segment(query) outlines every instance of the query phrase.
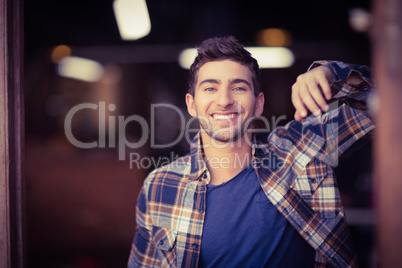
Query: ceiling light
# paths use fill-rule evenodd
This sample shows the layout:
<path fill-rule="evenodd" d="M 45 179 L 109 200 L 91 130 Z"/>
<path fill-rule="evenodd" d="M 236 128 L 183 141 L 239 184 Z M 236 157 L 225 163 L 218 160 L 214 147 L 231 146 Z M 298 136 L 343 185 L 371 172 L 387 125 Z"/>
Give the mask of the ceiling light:
<path fill-rule="evenodd" d="M 246 47 L 246 48 L 258 62 L 260 68 L 284 68 L 292 66 L 294 62 L 294 56 L 291 50 L 287 48 L 283 47 Z M 184 50 L 180 53 L 178 61 L 182 68 L 189 69 L 194 60 L 197 55 L 197 49 L 190 48 Z"/>
<path fill-rule="evenodd" d="M 51 59 L 53 63 L 59 63 L 63 58 L 71 55 L 71 49 L 69 46 L 65 45 L 59 45 L 54 48 L 51 53 Z"/>
<path fill-rule="evenodd" d="M 151 29 L 151 24 L 147 7 L 145 0 L 114 0 L 113 7 L 116 19 L 121 37 L 124 40 L 135 40 L 143 37 L 148 35 Z"/>
<path fill-rule="evenodd" d="M 80 80 L 90 82 L 94 82 L 99 81 L 103 74 L 103 66 L 99 63 L 95 61 L 83 58 L 70 56 L 68 57 L 64 57 L 59 63 L 58 68 L 58 72 L 61 76 Z"/>

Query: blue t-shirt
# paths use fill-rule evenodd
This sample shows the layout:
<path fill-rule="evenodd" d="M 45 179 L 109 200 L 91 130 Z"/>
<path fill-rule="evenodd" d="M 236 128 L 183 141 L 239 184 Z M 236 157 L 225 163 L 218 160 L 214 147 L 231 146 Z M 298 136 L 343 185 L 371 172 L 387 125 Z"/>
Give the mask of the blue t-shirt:
<path fill-rule="evenodd" d="M 268 200 L 259 183 L 257 175 L 251 166 L 242 171 L 236 176 L 227 182 L 219 185 L 207 185 L 206 212 L 201 244 L 200 267 L 314 267 L 314 261 L 315 251 L 295 230 L 277 210 L 275 206 Z"/>

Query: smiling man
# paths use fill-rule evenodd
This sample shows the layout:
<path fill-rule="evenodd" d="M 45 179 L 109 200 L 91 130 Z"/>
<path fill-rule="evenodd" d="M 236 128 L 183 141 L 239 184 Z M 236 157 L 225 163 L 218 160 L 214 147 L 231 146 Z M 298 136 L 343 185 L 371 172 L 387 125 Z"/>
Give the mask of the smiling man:
<path fill-rule="evenodd" d="M 219 62 L 208 62 L 201 67 L 198 73 L 198 81 L 194 89 L 194 94 L 186 94 L 186 102 L 190 115 L 199 118 L 204 138 L 210 137 L 223 142 L 228 142 L 242 137 L 245 130 L 245 123 L 250 121 L 253 116 L 262 114 L 264 101 L 264 97 L 261 92 L 255 95 L 252 80 L 253 75 L 247 67 L 230 60 L 224 60 Z M 218 131 L 223 128 L 227 130 Z M 196 93 L 197 97 L 193 97 Z"/>
<path fill-rule="evenodd" d="M 249 164 L 245 159 L 251 159 L 251 139 L 252 131 L 247 131 L 251 126 L 251 121 L 254 116 L 259 116 L 263 113 L 264 97 L 263 93 L 254 91 L 253 74 L 248 67 L 230 60 L 224 60 L 215 62 L 208 62 L 202 65 L 198 71 L 197 82 L 192 86 L 191 93 L 186 94 L 186 102 L 190 115 L 199 119 L 201 129 L 200 134 L 204 150 L 205 159 L 210 175 L 210 184 L 219 184 L 228 181 Z M 211 160 L 215 163 L 214 167 L 210 165 Z"/>
<path fill-rule="evenodd" d="M 137 225 L 128 267 L 352 267 L 357 265 L 352 243 L 332 167 L 336 157 L 374 128 L 372 121 L 365 108 L 365 100 L 371 89 L 370 68 L 333 61 L 315 62 L 307 73 L 300 75 L 292 89 L 292 101 L 296 110 L 294 120 L 266 135 L 254 135 L 252 119 L 262 115 L 265 95 L 260 91 L 258 62 L 232 37 L 207 39 L 198 49 L 198 55 L 190 69 L 189 92 L 186 96 L 188 112 L 199 120 L 200 131 L 193 140 L 189 154 L 166 166 L 154 170 L 145 180 L 137 201 Z M 332 99 L 337 99 L 343 104 L 329 112 L 327 102 Z M 315 115 L 307 118 L 308 111 Z"/>

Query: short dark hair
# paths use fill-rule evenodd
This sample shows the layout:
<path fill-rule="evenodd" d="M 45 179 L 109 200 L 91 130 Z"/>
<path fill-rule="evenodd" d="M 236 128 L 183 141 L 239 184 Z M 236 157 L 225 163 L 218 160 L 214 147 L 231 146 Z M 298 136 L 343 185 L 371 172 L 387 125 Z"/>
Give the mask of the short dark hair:
<path fill-rule="evenodd" d="M 249 68 L 253 75 L 252 80 L 253 80 L 254 92 L 256 97 L 260 91 L 260 72 L 258 63 L 244 47 L 244 46 L 240 44 L 236 38 L 232 36 L 227 36 L 225 37 L 216 37 L 208 39 L 202 42 L 198 49 L 198 54 L 190 68 L 189 75 L 189 87 L 188 92 L 194 96 L 196 83 L 199 69 L 207 62 L 229 60 L 239 63 Z"/>

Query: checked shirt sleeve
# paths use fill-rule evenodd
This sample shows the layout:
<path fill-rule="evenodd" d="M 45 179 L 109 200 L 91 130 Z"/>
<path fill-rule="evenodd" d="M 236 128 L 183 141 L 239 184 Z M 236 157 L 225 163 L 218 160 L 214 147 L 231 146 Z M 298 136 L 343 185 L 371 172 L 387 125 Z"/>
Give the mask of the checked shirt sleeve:
<path fill-rule="evenodd" d="M 349 64 L 338 61 L 316 61 L 309 67 L 309 71 L 310 70 L 319 66 L 324 66 L 330 69 L 332 76 L 331 81 L 329 81 L 331 88 L 337 93 L 334 95 L 334 99 L 351 99 L 362 102 L 362 103 L 366 103 L 367 99 L 372 91 L 371 89 L 374 88 L 374 83 L 372 77 L 372 68 L 368 66 L 355 64 Z M 353 85 L 345 83 L 345 79 L 347 79 L 353 73 L 357 74 L 364 82 L 358 85 Z"/>
<path fill-rule="evenodd" d="M 354 64 L 348 64 L 337 61 L 316 61 L 311 65 L 309 69 L 317 67 L 321 65 L 330 69 L 332 74 L 330 85 L 334 93 L 333 101 L 330 105 L 331 111 L 320 116 L 316 117 L 312 116 L 303 121 L 302 132 L 302 136 L 311 141 L 308 137 L 313 133 L 316 138 L 315 143 L 320 145 L 316 157 L 333 166 L 337 165 L 339 156 L 355 142 L 370 132 L 374 129 L 373 119 L 367 107 L 367 101 L 373 92 L 373 81 L 371 77 L 372 69 L 366 66 Z M 352 73 L 360 77 L 364 81 L 357 85 L 351 84 L 345 81 Z"/>
<path fill-rule="evenodd" d="M 160 261 L 157 256 L 157 252 L 156 247 L 151 238 L 152 226 L 152 222 L 147 210 L 146 194 L 145 193 L 144 187 L 142 187 L 137 201 L 136 212 L 136 230 L 127 267 L 129 268 L 140 267 L 161 267 Z"/>

